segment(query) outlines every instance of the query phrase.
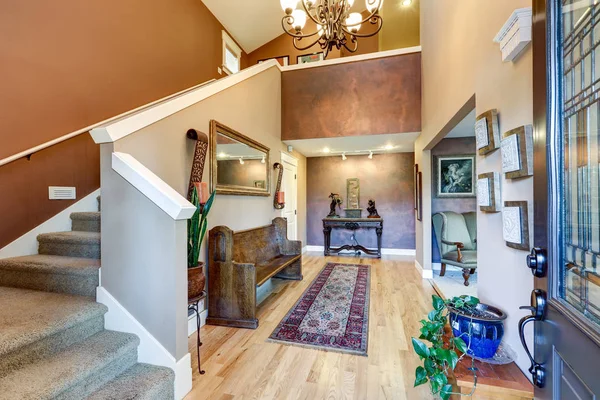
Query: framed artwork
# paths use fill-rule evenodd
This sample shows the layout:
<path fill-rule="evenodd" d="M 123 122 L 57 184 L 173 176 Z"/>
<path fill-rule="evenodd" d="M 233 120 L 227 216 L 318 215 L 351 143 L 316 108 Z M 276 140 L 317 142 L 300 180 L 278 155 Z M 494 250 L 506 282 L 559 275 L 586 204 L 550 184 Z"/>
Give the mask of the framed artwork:
<path fill-rule="evenodd" d="M 497 109 L 492 109 L 481 114 L 476 118 L 475 129 L 476 145 L 479 155 L 484 155 L 494 151 L 500 148 L 500 137 L 497 113 Z"/>
<path fill-rule="evenodd" d="M 276 60 L 282 66 L 288 66 L 289 64 L 289 56 L 276 56 L 278 57 L 274 57 L 266 59 L 259 60 L 257 63 L 259 64 L 272 59 Z"/>
<path fill-rule="evenodd" d="M 417 211 L 416 209 L 417 215 L 417 219 L 418 221 L 422 221 L 422 172 L 418 172 L 417 175 L 417 186 L 416 184 L 417 190 Z"/>
<path fill-rule="evenodd" d="M 526 125 L 514 129 L 504 133 L 501 144 L 502 158 L 502 171 L 505 175 L 507 179 L 512 179 L 525 177 L 533 175 L 533 130 L 531 125 Z"/>
<path fill-rule="evenodd" d="M 443 198 L 468 197 L 476 197 L 475 180 L 475 155 L 454 155 L 452 156 L 438 156 L 434 158 L 435 162 L 436 190 L 436 197 Z"/>
<path fill-rule="evenodd" d="M 530 247 L 528 208 L 528 201 L 505 201 L 503 211 L 502 209 L 503 232 L 503 237 L 507 246 L 516 249 L 529 251 Z"/>
<path fill-rule="evenodd" d="M 418 168 L 418 164 L 415 164 L 414 167 L 414 209 L 417 210 L 418 199 L 417 180 Z"/>
<path fill-rule="evenodd" d="M 253 183 L 255 188 L 262 188 L 262 189 L 266 188 L 266 184 L 265 180 L 254 180 Z"/>
<path fill-rule="evenodd" d="M 484 212 L 501 212 L 501 206 L 500 174 L 497 172 L 491 172 L 489 173 L 479 174 L 477 182 L 477 200 L 480 210 Z"/>
<path fill-rule="evenodd" d="M 320 53 L 317 53 L 302 55 L 297 56 L 297 64 L 303 64 L 321 61 L 325 60 L 324 59 L 324 53 L 322 52 L 318 52 Z"/>

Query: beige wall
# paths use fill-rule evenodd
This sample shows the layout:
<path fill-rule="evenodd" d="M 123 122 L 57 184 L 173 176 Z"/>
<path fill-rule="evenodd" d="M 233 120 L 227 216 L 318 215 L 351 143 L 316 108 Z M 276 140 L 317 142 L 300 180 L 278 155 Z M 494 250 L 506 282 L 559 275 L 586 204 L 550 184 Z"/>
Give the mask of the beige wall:
<path fill-rule="evenodd" d="M 287 149 L 281 141 L 281 73 L 277 68 L 273 67 L 255 76 L 127 137 L 115 143 L 115 151 L 129 153 L 183 195 L 187 194 L 188 181 L 192 162 L 194 143 L 185 137 L 187 130 L 193 128 L 209 134 L 209 120 L 214 119 L 265 145 L 270 148 L 270 163 L 280 162 L 280 152 Z M 235 230 L 245 229 L 269 224 L 273 218 L 280 215 L 280 211 L 273 209 L 273 197 L 217 195 L 209 217 L 209 229 L 218 225 L 225 225 Z M 306 244 L 306 158 L 295 152 L 291 154 L 298 159 L 298 238 Z M 202 181 L 209 182 L 209 156 L 207 162 Z M 276 174 L 272 170 L 271 183 L 272 194 L 276 183 Z"/>
<path fill-rule="evenodd" d="M 414 0 L 410 6 L 401 6 L 402 0 L 386 0 L 380 12 L 383 18 L 384 22 L 382 29 L 379 34 L 379 51 L 384 51 L 397 49 L 416 46 L 420 46 L 420 4 L 421 0 Z"/>
<path fill-rule="evenodd" d="M 417 222 L 417 260 L 427 269 L 431 269 L 431 202 L 425 200 L 431 198 L 430 152 L 424 150 L 439 140 L 438 134 L 460 109 L 475 95 L 477 114 L 492 108 L 498 108 L 501 133 L 532 121 L 532 51 L 528 47 L 515 63 L 502 63 L 498 44 L 491 41 L 515 8 L 532 6 L 530 0 L 506 0 L 498 1 L 460 0 L 452 2 L 433 0 L 421 0 L 421 33 L 423 80 L 422 133 L 415 145 L 416 160 L 423 171 L 424 205 L 423 223 Z M 532 275 L 525 266 L 525 252 L 506 247 L 502 237 L 501 213 L 489 214 L 478 212 L 478 294 L 482 301 L 498 306 L 507 312 L 506 341 L 518 354 L 517 364 L 523 369 L 529 368 L 528 360 L 518 340 L 517 322 L 525 314 L 517 308 L 521 305 L 528 305 L 533 283 Z M 533 200 L 533 179 L 506 180 L 502 178 L 502 200 Z M 477 173 L 501 171 L 501 155 L 499 150 L 491 154 L 477 157 Z"/>

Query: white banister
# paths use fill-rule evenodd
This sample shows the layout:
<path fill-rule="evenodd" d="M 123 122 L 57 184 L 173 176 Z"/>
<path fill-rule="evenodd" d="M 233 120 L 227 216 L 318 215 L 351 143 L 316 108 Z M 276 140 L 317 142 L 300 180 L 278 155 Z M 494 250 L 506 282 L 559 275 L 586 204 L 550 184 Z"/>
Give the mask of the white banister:
<path fill-rule="evenodd" d="M 97 127 L 105 125 L 113 121 L 123 118 L 123 117 L 140 111 L 171 99 L 197 89 L 215 81 L 215 78 L 192 87 L 144 105 L 137 108 L 118 115 L 70 133 L 44 143 L 33 147 L 0 160 L 0 166 L 4 165 L 19 159 L 35 153 L 84 133 L 91 131 Z"/>
<path fill-rule="evenodd" d="M 154 203 L 161 209 L 175 220 L 183 220 L 191 218 L 197 208 L 191 203 L 132 156 L 126 153 L 114 152 L 112 155 L 112 169 L 116 172 Z"/>

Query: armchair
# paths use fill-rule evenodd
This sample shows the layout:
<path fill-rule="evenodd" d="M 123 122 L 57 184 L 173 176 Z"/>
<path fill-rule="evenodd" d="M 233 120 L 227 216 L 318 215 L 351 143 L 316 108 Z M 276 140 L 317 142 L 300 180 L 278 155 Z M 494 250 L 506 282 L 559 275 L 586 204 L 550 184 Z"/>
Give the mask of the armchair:
<path fill-rule="evenodd" d="M 463 270 L 464 285 L 469 287 L 469 281 L 470 275 L 474 274 L 477 267 L 477 239 L 476 212 L 470 212 L 461 214 L 449 211 L 434 214 L 432 219 L 435 232 L 441 257 L 441 268 L 440 276 L 444 276 L 446 271 L 447 264 L 459 267 Z"/>

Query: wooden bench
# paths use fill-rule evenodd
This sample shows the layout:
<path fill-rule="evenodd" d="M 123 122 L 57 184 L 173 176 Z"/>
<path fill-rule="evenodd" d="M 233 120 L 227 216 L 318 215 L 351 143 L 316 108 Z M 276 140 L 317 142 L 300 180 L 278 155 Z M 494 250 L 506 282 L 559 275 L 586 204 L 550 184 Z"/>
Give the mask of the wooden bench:
<path fill-rule="evenodd" d="M 208 311 L 207 324 L 247 328 L 258 328 L 256 312 L 257 302 L 256 298 L 257 288 L 265 283 L 272 277 L 295 280 L 303 280 L 301 259 L 302 245 L 300 241 L 287 240 L 287 221 L 282 218 L 275 218 L 271 225 L 235 232 L 225 226 L 218 226 L 210 230 L 209 239 L 208 284 Z"/>

